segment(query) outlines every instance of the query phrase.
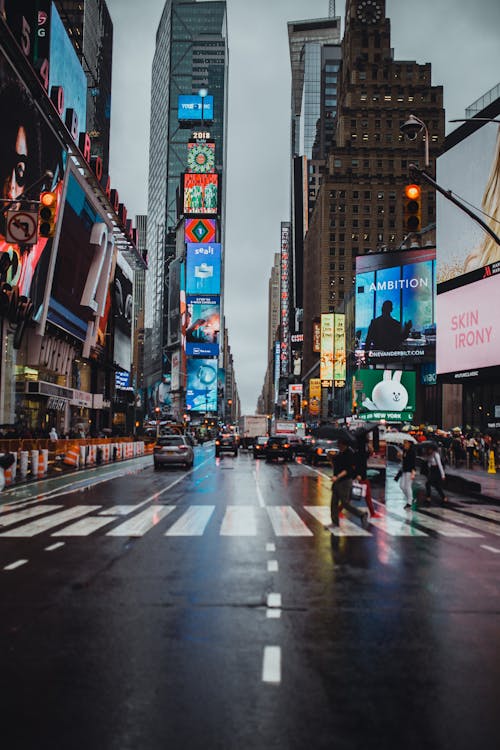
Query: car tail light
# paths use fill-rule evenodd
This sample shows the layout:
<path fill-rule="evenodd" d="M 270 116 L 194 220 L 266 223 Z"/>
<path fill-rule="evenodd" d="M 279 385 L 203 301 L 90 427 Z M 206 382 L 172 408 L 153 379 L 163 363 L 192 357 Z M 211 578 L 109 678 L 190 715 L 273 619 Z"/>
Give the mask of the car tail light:
<path fill-rule="evenodd" d="M 289 443 L 285 443 L 283 447 L 285 448 L 289 448 L 290 446 L 290 444 Z"/>
<path fill-rule="evenodd" d="M 323 453 L 323 449 L 321 448 L 317 448 L 316 451 L 318 455 L 321 455 Z"/>
<path fill-rule="evenodd" d="M 216 440 L 215 443 L 215 445 L 220 445 L 220 441 L 218 440 Z"/>
<path fill-rule="evenodd" d="M 182 446 L 179 446 L 179 450 L 182 452 L 186 452 L 188 449 L 188 447 L 184 445 L 180 445 Z"/>

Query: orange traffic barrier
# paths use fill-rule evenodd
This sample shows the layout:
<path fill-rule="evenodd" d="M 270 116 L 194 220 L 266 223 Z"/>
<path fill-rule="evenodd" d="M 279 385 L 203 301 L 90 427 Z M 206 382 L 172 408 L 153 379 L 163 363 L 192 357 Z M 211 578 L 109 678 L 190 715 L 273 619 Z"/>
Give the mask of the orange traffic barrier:
<path fill-rule="evenodd" d="M 66 452 L 63 463 L 67 465 L 77 467 L 79 460 L 79 448 L 78 444 L 71 444 Z"/>

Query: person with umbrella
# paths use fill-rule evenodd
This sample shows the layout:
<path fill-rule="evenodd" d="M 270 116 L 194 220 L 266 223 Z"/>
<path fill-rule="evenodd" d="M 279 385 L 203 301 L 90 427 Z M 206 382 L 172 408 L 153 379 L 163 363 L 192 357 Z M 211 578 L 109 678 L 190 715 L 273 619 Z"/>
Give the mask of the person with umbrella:
<path fill-rule="evenodd" d="M 368 529 L 368 513 L 357 508 L 350 502 L 352 485 L 352 480 L 355 475 L 356 467 L 356 461 L 353 450 L 350 446 L 346 437 L 338 438 L 339 452 L 334 456 L 332 483 L 331 515 L 332 523 L 326 528 L 332 532 L 339 527 L 339 512 L 341 506 L 359 518 L 364 529 Z"/>

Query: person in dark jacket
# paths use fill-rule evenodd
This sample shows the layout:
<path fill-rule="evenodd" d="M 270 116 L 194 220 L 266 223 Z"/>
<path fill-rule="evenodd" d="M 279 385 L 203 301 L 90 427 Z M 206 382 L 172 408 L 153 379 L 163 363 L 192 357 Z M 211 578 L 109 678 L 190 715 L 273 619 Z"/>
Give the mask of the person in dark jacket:
<path fill-rule="evenodd" d="M 357 508 L 351 504 L 350 499 L 352 484 L 352 480 L 355 475 L 356 465 L 356 461 L 354 453 L 344 440 L 338 439 L 339 452 L 335 456 L 333 464 L 331 511 L 332 524 L 326 528 L 331 531 L 339 527 L 339 511 L 341 506 L 353 514 L 360 518 L 362 525 L 365 530 L 368 526 L 368 513 Z"/>
<path fill-rule="evenodd" d="M 367 477 L 367 464 L 370 453 L 369 447 L 366 441 L 362 441 L 358 446 L 355 452 L 355 476 L 358 482 L 366 487 L 366 491 L 365 500 L 371 517 L 380 517 L 380 514 L 376 513 L 373 505 L 370 482 Z"/>
<path fill-rule="evenodd" d="M 411 441 L 408 439 L 403 441 L 401 472 L 401 476 L 399 481 L 400 487 L 406 499 L 405 509 L 411 509 L 413 500 L 413 490 L 412 485 L 416 472 L 416 452 L 414 446 Z"/>

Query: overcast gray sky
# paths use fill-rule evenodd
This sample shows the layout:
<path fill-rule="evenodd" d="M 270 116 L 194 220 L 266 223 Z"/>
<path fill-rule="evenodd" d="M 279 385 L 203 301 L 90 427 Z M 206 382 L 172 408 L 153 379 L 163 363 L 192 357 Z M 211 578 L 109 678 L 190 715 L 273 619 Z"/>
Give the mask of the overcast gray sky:
<path fill-rule="evenodd" d="M 288 220 L 290 76 L 287 22 L 328 16 L 329 0 L 227 0 L 230 63 L 226 231 L 226 268 L 225 309 L 243 413 L 253 413 L 263 382 L 267 358 L 267 286 L 274 253 L 279 249 L 280 220 Z M 446 120 L 463 117 L 465 108 L 500 81 L 500 0 L 387 0 L 395 59 L 432 63 L 432 84 L 443 85 Z M 147 191 L 151 68 L 156 32 L 165 0 L 107 0 L 114 26 L 113 80 L 111 127 L 111 177 L 131 215 L 147 213 Z M 344 18 L 345 0 L 337 0 L 336 13 Z"/>

